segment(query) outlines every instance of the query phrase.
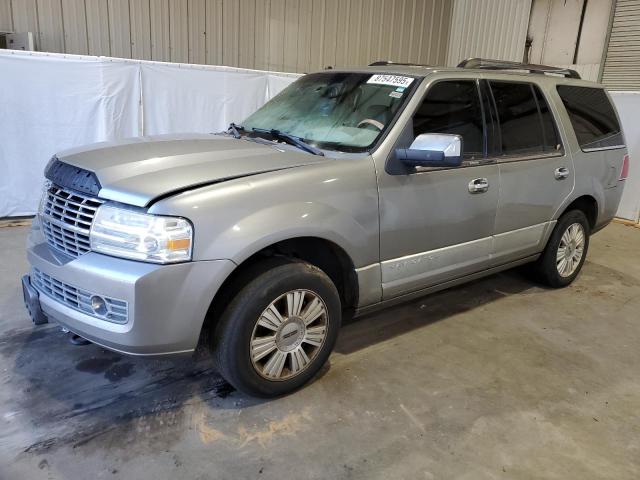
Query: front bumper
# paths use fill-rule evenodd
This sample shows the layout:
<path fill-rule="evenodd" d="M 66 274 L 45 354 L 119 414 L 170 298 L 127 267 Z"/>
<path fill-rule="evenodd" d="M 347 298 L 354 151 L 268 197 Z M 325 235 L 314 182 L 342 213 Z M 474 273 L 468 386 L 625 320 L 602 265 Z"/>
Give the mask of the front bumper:
<path fill-rule="evenodd" d="M 72 308 L 51 295 L 39 291 L 40 306 L 45 316 L 88 340 L 112 350 L 132 355 L 160 355 L 192 352 L 196 348 L 203 322 L 212 299 L 224 280 L 231 272 L 236 264 L 228 260 L 198 261 L 169 265 L 156 265 L 111 257 L 91 252 L 74 259 L 53 252 L 46 243 L 33 243 L 30 239 L 27 254 L 31 267 L 61 282 L 88 290 L 98 295 L 124 300 L 128 305 L 128 318 L 126 323 L 113 323 Z"/>
<path fill-rule="evenodd" d="M 29 275 L 24 275 L 21 280 L 23 293 L 23 298 L 25 306 L 31 319 L 35 325 L 40 325 L 48 323 L 48 320 L 42 311 L 39 298 L 39 293 L 31 284 Z"/>

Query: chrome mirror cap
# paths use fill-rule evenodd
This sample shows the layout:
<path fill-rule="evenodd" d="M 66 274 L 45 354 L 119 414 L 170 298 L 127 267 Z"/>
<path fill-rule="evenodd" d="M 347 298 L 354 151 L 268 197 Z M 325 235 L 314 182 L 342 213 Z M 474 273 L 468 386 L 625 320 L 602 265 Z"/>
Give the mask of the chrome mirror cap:
<path fill-rule="evenodd" d="M 452 134 L 427 133 L 418 135 L 409 148 L 412 150 L 425 150 L 443 152 L 445 158 L 452 157 L 460 157 L 462 154 L 462 138 L 460 135 Z"/>

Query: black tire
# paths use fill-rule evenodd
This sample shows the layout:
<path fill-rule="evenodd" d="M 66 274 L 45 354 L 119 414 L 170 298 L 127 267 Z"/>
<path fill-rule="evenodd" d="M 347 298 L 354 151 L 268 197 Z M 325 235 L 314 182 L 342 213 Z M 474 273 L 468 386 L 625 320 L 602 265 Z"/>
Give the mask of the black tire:
<path fill-rule="evenodd" d="M 555 288 L 561 288 L 567 286 L 573 282 L 580 272 L 587 256 L 589 243 L 590 228 L 586 215 L 580 210 L 572 210 L 563 214 L 559 219 L 551 235 L 543 252 L 538 260 L 532 264 L 532 269 L 535 279 L 548 286 Z M 558 269 L 556 257 L 561 243 L 562 237 L 569 228 L 576 223 L 582 227 L 584 235 L 584 245 L 581 258 L 574 271 L 570 274 L 565 276 L 561 275 Z"/>
<path fill-rule="evenodd" d="M 267 398 L 283 395 L 299 389 L 313 378 L 326 362 L 336 342 L 341 323 L 341 306 L 339 294 L 334 284 L 322 270 L 308 263 L 281 258 L 272 258 L 252 267 L 244 285 L 239 286 L 235 294 L 221 316 L 214 333 L 214 353 L 220 374 L 238 390 L 252 396 Z M 251 342 L 254 329 L 263 328 L 256 326 L 264 311 L 277 299 L 289 292 L 303 290 L 320 298 L 324 304 L 326 314 L 322 316 L 322 321 L 326 327 L 326 333 L 322 345 L 310 348 L 315 349 L 310 361 L 304 369 L 288 379 L 270 380 L 258 372 L 258 366 L 254 366 L 251 355 Z M 287 353 L 283 372 L 288 368 L 289 374 L 293 374 L 292 361 L 293 353 Z"/>

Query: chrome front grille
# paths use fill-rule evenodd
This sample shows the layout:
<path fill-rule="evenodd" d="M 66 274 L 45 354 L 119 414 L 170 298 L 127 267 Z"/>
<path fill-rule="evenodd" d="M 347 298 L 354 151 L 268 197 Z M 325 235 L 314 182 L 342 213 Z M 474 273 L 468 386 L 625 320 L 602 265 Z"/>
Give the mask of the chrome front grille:
<path fill-rule="evenodd" d="M 97 209 L 103 202 L 99 199 L 61 188 L 52 184 L 45 192 L 40 214 L 43 231 L 48 244 L 53 248 L 75 258 L 90 251 L 89 231 Z"/>
<path fill-rule="evenodd" d="M 31 284 L 41 293 L 73 309 L 100 319 L 109 321 L 115 323 L 123 324 L 127 322 L 128 318 L 128 302 L 103 296 L 99 297 L 104 300 L 106 307 L 106 312 L 102 315 L 97 314 L 93 311 L 91 298 L 97 295 L 90 292 L 60 281 L 34 267 L 31 274 Z"/>

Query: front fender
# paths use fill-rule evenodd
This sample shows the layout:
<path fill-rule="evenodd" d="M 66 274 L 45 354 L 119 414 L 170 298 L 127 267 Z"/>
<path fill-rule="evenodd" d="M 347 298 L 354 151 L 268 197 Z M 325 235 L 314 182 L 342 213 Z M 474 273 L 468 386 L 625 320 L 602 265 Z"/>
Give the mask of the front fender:
<path fill-rule="evenodd" d="M 369 156 L 330 161 L 320 165 L 311 165 L 234 180 L 184 193 L 164 200 L 151 207 L 150 212 L 183 216 L 190 219 L 194 226 L 194 260 L 229 259 L 238 264 L 263 248 L 283 240 L 302 237 L 314 237 L 328 240 L 340 246 L 350 257 L 356 269 L 379 261 L 379 230 L 377 184 L 372 160 Z"/>
<path fill-rule="evenodd" d="M 313 201 L 283 204 L 261 209 L 243 218 L 237 220 L 233 226 L 219 233 L 202 254 L 206 257 L 216 256 L 220 249 L 229 252 L 229 259 L 239 264 L 260 250 L 283 240 L 302 237 L 315 237 L 331 241 L 341 247 L 350 257 L 356 266 L 366 265 L 369 260 L 370 236 L 366 227 L 360 224 L 351 216 L 329 205 Z"/>

